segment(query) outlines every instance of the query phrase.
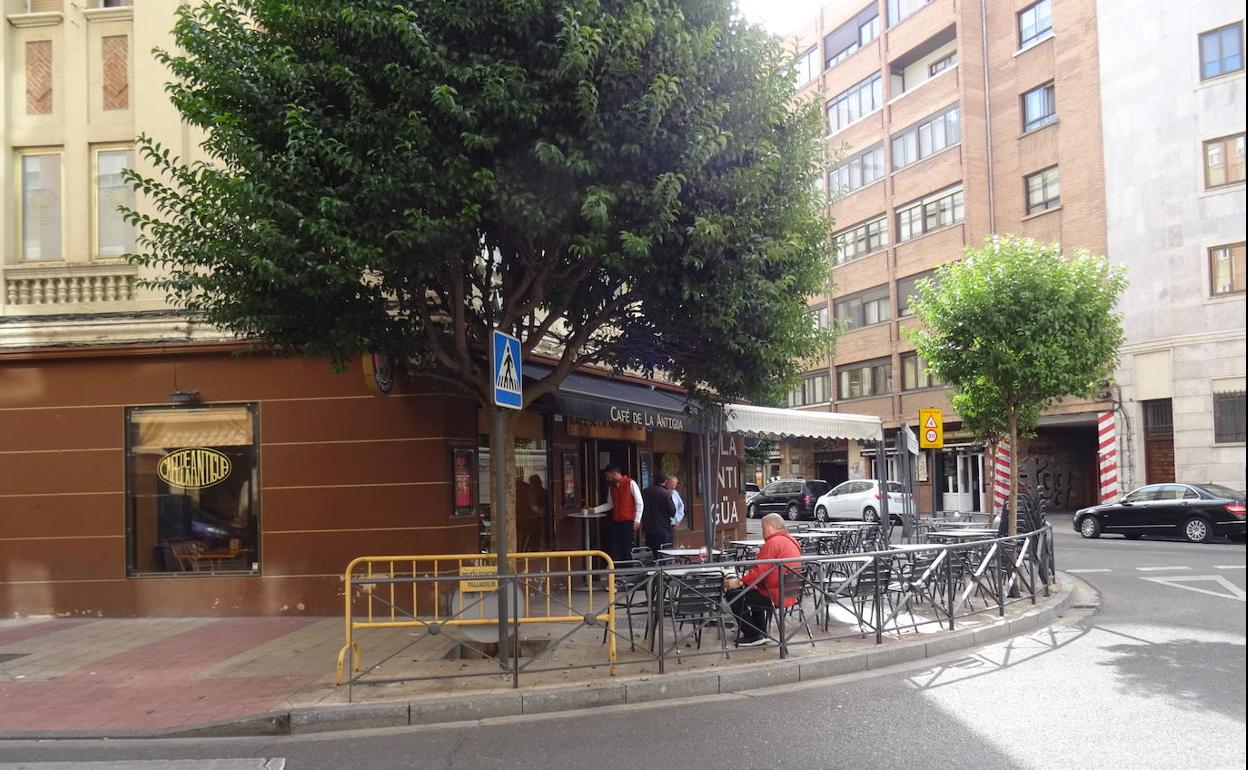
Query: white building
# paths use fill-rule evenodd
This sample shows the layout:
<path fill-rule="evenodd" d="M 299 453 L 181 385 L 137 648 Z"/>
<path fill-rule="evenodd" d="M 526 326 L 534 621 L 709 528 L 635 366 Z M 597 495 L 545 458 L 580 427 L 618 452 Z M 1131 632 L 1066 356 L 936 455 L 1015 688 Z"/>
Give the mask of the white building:
<path fill-rule="evenodd" d="M 1178 480 L 1222 483 L 1243 490 L 1245 485 L 1245 125 L 1244 4 L 1235 0 L 1194 0 L 1186 2 L 1099 0 L 1099 39 L 1109 257 L 1127 268 L 1130 285 L 1120 305 L 1127 334 L 1117 378 L 1120 483 L 1124 491 L 1146 483 Z"/>

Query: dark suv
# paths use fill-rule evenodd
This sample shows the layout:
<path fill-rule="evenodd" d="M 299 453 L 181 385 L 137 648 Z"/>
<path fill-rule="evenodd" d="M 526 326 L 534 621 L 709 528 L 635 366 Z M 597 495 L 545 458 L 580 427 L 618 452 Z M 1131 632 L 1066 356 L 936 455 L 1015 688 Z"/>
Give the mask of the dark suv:
<path fill-rule="evenodd" d="M 816 501 L 829 489 L 830 484 L 821 480 L 788 479 L 770 482 L 756 495 L 747 504 L 747 517 L 757 518 L 770 513 L 777 513 L 792 521 L 803 519 L 812 519 Z"/>

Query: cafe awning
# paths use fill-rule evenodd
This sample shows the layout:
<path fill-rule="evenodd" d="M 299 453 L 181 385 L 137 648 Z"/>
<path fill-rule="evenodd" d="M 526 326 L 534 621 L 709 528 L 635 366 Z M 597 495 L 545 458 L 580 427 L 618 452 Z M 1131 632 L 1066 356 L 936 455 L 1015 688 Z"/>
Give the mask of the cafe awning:
<path fill-rule="evenodd" d="M 726 406 L 726 432 L 771 439 L 794 437 L 800 438 L 853 439 L 867 441 L 880 441 L 882 434 L 882 422 L 879 417 L 821 411 L 809 411 L 734 404 Z"/>
<path fill-rule="evenodd" d="M 682 394 L 627 380 L 595 376 L 574 372 L 565 378 L 554 394 L 555 412 L 566 416 L 586 420 L 686 432 L 696 430 L 696 422 L 686 411 L 686 397 Z M 541 365 L 526 363 L 524 369 L 525 378 L 538 380 L 547 375 L 551 369 Z"/>

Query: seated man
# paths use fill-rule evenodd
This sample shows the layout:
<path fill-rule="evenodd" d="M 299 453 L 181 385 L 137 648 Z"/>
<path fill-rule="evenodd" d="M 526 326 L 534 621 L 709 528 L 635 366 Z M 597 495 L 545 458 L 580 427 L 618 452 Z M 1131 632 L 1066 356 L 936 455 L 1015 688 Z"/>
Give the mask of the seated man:
<path fill-rule="evenodd" d="M 781 567 L 800 568 L 800 562 L 789 562 L 784 564 L 760 564 L 751 569 L 741 578 L 730 577 L 725 579 L 724 587 L 736 618 L 739 631 L 737 646 L 757 646 L 765 643 L 766 614 L 779 603 Z M 760 560 L 801 557 L 801 547 L 787 531 L 786 523 L 780 515 L 772 513 L 762 517 L 762 528 L 765 542 L 756 556 Z M 785 607 L 793 606 L 796 596 L 786 596 Z"/>

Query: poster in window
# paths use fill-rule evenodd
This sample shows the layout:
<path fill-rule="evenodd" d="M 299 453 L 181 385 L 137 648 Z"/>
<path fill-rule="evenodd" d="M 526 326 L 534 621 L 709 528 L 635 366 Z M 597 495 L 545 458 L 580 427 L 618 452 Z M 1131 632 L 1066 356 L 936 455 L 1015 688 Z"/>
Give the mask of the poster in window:
<path fill-rule="evenodd" d="M 650 453 L 639 453 L 639 466 L 641 479 L 640 484 L 642 488 L 647 488 L 651 485 L 652 463 Z"/>
<path fill-rule="evenodd" d="M 468 516 L 473 514 L 475 509 L 473 492 L 475 487 L 474 471 L 476 467 L 472 448 L 454 448 L 452 452 L 453 460 L 452 464 L 453 472 L 454 506 L 453 516 Z"/>
<path fill-rule="evenodd" d="M 572 451 L 562 452 L 561 463 L 562 493 L 563 508 L 567 509 L 576 507 L 577 503 L 576 495 L 577 489 L 576 469 L 577 463 L 577 454 Z"/>

